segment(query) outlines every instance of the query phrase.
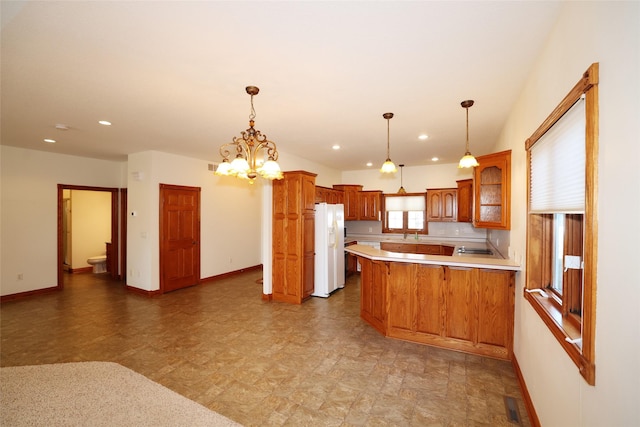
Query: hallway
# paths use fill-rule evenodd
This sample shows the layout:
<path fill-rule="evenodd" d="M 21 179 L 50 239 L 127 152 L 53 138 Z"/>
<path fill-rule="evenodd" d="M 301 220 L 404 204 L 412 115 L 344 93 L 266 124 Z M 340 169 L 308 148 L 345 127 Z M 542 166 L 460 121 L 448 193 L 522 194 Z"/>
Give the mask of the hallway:
<path fill-rule="evenodd" d="M 262 301 L 261 272 L 251 272 L 149 299 L 127 292 L 121 282 L 113 282 L 105 275 L 82 274 L 66 275 L 64 291 L 4 303 L 1 307 L 1 366 L 8 366 L 85 361 L 112 361 L 129 368 L 246 426 L 426 426 L 513 426 L 506 417 L 504 396 L 516 397 L 522 426 L 529 426 L 518 383 L 510 363 L 384 338 L 359 318 L 359 276 L 349 277 L 346 287 L 327 299 L 313 298 L 300 306 Z"/>

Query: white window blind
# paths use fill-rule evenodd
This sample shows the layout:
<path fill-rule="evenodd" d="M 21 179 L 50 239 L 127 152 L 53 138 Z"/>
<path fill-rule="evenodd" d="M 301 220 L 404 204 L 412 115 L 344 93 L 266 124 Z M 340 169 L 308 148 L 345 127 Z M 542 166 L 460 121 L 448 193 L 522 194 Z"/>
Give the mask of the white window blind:
<path fill-rule="evenodd" d="M 581 97 L 530 149 L 530 213 L 584 213 L 585 197 L 585 134 L 586 122 L 584 101 Z"/>
<path fill-rule="evenodd" d="M 424 211 L 426 204 L 424 195 L 418 196 L 385 196 L 385 211 Z"/>

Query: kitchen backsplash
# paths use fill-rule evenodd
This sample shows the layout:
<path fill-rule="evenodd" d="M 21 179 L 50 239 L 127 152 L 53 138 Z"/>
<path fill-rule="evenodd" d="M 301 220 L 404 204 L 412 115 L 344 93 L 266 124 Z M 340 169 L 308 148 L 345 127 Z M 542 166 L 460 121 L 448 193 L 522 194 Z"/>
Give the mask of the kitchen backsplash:
<path fill-rule="evenodd" d="M 474 228 L 470 223 L 446 222 L 429 222 L 428 226 L 429 236 L 434 237 L 467 237 L 477 239 L 487 239 L 487 230 Z M 382 234 L 382 221 L 345 221 L 345 225 L 348 235 L 364 235 L 369 234 L 374 235 L 378 235 Z"/>

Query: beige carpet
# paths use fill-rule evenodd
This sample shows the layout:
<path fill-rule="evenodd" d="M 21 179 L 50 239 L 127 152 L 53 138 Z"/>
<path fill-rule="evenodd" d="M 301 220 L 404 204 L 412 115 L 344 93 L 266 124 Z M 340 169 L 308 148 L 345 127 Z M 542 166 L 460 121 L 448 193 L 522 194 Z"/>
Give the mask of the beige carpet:
<path fill-rule="evenodd" d="M 202 406 L 127 368 L 115 363 L 105 362 L 84 362 L 46 365 L 0 368 L 0 425 L 5 426 L 240 426 L 233 421 Z"/>

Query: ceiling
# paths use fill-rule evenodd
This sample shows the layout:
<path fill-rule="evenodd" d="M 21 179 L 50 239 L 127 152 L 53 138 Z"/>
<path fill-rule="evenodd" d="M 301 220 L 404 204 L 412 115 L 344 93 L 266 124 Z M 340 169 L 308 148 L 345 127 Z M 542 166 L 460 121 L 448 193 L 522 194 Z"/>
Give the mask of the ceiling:
<path fill-rule="evenodd" d="M 476 103 L 469 111 L 470 147 L 475 155 L 489 153 L 559 13 L 561 2 L 350 1 L 268 2 L 155 2 L 139 1 L 15 2 L 1 1 L 1 144 L 5 145 L 123 162 L 130 153 L 153 150 L 219 162 L 218 147 L 247 128 L 251 100 L 244 87 L 255 84 L 261 91 L 254 99 L 256 127 L 278 144 L 281 159 L 288 153 L 341 170 L 366 169 L 369 161 L 378 169 L 386 157 L 387 123 L 381 114 L 392 111 L 396 116 L 389 121 L 392 161 L 409 166 L 432 164 L 432 156 L 444 163 L 455 163 L 464 154 L 466 113 L 459 102 L 471 98 Z M 112 126 L 100 126 L 98 120 L 110 120 Z M 423 142 L 417 137 L 424 132 L 430 137 Z M 55 145 L 43 142 L 44 138 L 56 139 Z M 66 125 L 67 130 L 56 129 L 56 125 Z"/>

